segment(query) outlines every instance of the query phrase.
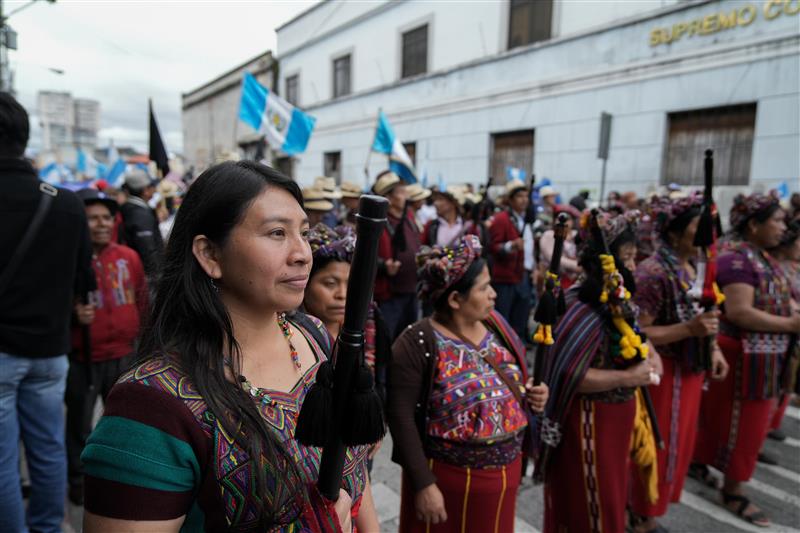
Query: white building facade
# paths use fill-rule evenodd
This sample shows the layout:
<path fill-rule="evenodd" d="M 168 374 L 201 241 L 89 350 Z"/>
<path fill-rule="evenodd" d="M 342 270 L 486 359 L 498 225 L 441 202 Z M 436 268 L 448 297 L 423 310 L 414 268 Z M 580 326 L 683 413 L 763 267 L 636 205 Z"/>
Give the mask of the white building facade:
<path fill-rule="evenodd" d="M 241 85 L 244 72 L 249 72 L 263 85 L 271 89 L 274 85 L 277 74 L 277 65 L 270 52 L 265 52 L 235 67 L 198 88 L 182 95 L 182 125 L 186 165 L 199 172 L 221 159 L 234 159 L 241 157 L 258 160 L 262 159 L 265 154 L 264 136 L 258 133 L 238 118 L 241 95 Z"/>
<path fill-rule="evenodd" d="M 766 189 L 785 182 L 793 192 L 800 187 L 800 0 L 740 1 L 588 1 L 432 2 L 414 0 L 358 3 L 330 0 L 319 3 L 278 29 L 279 91 L 318 120 L 307 151 L 294 159 L 293 176 L 303 183 L 334 169 L 342 179 L 370 182 L 386 165 L 386 158 L 375 153 L 370 159 L 367 179 L 364 170 L 379 108 L 384 111 L 414 160 L 419 174 L 427 174 L 430 184 L 440 176 L 448 183 L 485 183 L 488 176 L 502 184 L 509 166 L 550 179 L 567 198 L 584 187 L 599 195 L 602 162 L 598 157 L 601 112 L 612 114 L 606 190 L 634 191 L 643 194 L 669 182 L 701 185 L 703 149 L 714 148 L 717 180 L 728 188 L 723 197 L 743 188 Z"/>

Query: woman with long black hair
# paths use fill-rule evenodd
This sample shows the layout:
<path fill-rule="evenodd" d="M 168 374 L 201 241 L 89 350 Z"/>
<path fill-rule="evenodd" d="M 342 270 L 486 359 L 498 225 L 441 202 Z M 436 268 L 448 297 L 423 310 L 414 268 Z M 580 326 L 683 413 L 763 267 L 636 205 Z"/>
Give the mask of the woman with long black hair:
<path fill-rule="evenodd" d="M 313 257 L 307 239 L 308 225 L 299 188 L 293 181 L 267 166 L 245 161 L 221 163 L 205 171 L 189 189 L 173 227 L 148 326 L 144 330 L 138 350 L 140 361 L 118 381 L 108 398 L 106 409 L 82 456 L 86 471 L 84 524 L 86 532 L 145 531 L 241 531 L 308 530 L 317 532 L 350 531 L 351 514 L 369 488 L 366 471 L 367 446 L 348 450 L 342 490 L 336 504 L 324 499 L 315 488 L 321 450 L 303 446 L 293 439 L 298 412 L 331 343 L 320 323 L 313 322 L 319 333 L 291 322 L 283 312 L 297 308 L 302 301 Z"/>

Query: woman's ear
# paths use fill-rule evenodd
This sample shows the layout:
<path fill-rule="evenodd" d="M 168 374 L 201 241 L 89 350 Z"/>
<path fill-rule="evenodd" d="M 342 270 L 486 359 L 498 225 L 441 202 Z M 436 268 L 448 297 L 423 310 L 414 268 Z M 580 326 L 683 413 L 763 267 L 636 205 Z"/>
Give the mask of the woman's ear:
<path fill-rule="evenodd" d="M 454 290 L 450 292 L 447 298 L 447 302 L 452 311 L 456 311 L 460 309 L 460 294 Z"/>
<path fill-rule="evenodd" d="M 217 246 L 213 243 L 204 235 L 198 235 L 193 238 L 192 252 L 201 267 L 212 280 L 217 280 L 222 278 L 222 271 L 219 259 L 219 252 Z"/>

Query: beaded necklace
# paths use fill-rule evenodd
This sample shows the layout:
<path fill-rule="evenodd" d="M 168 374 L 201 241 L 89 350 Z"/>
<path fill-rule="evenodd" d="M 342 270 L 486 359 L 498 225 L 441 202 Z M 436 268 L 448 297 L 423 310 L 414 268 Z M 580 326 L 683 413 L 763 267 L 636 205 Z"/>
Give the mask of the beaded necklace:
<path fill-rule="evenodd" d="M 290 349 L 290 355 L 297 370 L 301 370 L 301 365 L 298 353 L 292 341 L 293 333 L 284 312 L 277 315 L 277 322 L 285 339 L 286 339 Z M 237 378 L 242 387 L 254 398 L 264 405 L 275 404 L 275 402 L 270 396 L 267 390 L 256 387 L 243 375 L 239 374 Z M 308 380 L 309 372 L 302 375 L 303 387 L 307 389 L 309 386 Z M 226 361 L 233 369 L 230 359 L 226 357 Z"/>

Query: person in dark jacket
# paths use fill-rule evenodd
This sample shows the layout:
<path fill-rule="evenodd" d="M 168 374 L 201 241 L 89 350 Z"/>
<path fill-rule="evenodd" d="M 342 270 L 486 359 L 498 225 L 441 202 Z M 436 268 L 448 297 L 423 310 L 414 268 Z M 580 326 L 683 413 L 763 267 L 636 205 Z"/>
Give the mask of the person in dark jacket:
<path fill-rule="evenodd" d="M 98 394 L 105 400 L 113 385 L 130 364 L 139 327 L 147 307 L 148 293 L 142 262 L 135 250 L 112 241 L 114 222 L 118 204 L 103 193 L 92 189 L 83 189 L 77 193 L 85 205 L 93 256 L 93 268 L 98 287 L 87 303 L 77 303 L 74 308 L 76 323 L 73 328 L 73 348 L 67 380 L 65 400 L 67 408 L 67 429 L 66 438 L 68 462 L 69 499 L 76 505 L 83 505 L 83 472 L 80 457 L 91 429 L 91 417 Z M 84 334 L 84 327 L 88 327 L 88 340 Z"/>
<path fill-rule="evenodd" d="M 67 463 L 64 440 L 63 400 L 68 366 L 67 353 L 70 347 L 70 315 L 76 296 L 94 289 L 94 279 L 91 273 L 91 251 L 84 207 L 75 194 L 41 182 L 34 169 L 23 157 L 29 134 L 28 116 L 24 108 L 9 94 L 0 92 L 0 240 L 0 458 L 0 523 L 4 531 L 60 532 L 64 514 Z M 30 498 L 25 506 L 20 485 L 19 460 L 19 441 L 24 440 L 31 485 Z M 25 241 L 35 215 L 45 196 L 50 203 L 40 226 L 31 234 L 28 248 L 19 252 L 20 243 Z"/>
<path fill-rule="evenodd" d="M 146 173 L 139 168 L 127 173 L 123 187 L 127 195 L 127 201 L 120 206 L 123 222 L 124 242 L 138 253 L 143 263 L 146 275 L 151 284 L 156 276 L 161 263 L 163 248 L 163 242 L 159 227 L 159 221 L 155 212 L 147 203 L 152 197 L 155 191 L 155 185 Z"/>

